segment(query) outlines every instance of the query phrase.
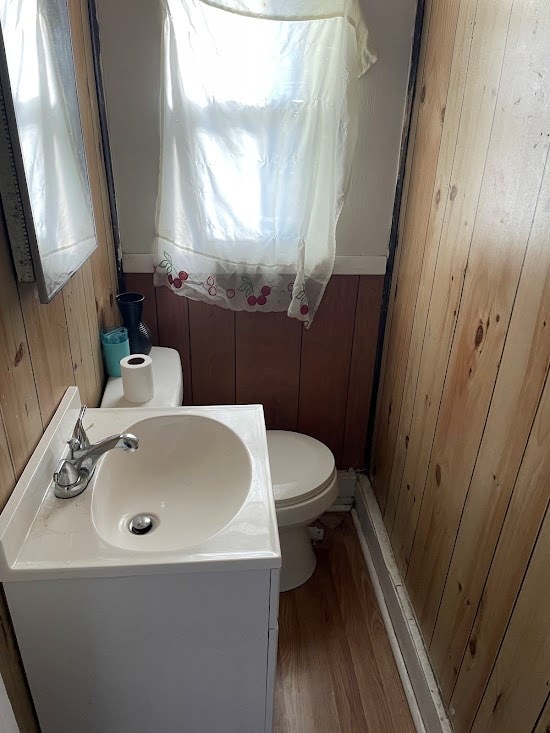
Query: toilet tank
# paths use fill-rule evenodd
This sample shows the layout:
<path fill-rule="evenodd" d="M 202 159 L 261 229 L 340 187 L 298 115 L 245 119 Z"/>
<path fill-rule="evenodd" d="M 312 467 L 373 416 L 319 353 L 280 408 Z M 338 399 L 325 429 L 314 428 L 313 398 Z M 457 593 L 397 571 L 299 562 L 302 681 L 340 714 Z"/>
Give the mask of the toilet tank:
<path fill-rule="evenodd" d="M 100 406 L 104 408 L 137 407 L 177 407 L 182 405 L 183 395 L 183 381 L 180 354 L 174 349 L 162 347 L 153 347 L 150 353 L 153 368 L 154 396 L 151 400 L 138 404 L 127 401 L 124 397 L 122 385 L 122 378 L 109 377 Z"/>

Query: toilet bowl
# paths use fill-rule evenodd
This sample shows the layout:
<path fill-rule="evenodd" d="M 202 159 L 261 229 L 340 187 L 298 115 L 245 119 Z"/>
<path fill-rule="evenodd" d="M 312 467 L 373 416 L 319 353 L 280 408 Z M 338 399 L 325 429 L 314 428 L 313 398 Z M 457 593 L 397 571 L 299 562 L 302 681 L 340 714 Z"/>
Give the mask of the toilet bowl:
<path fill-rule="evenodd" d="M 334 502 L 338 493 L 337 476 L 334 457 L 328 447 L 314 438 L 292 431 L 272 430 L 266 432 L 282 559 L 280 590 L 286 591 L 305 583 L 315 570 L 316 559 L 307 527 L 320 517 Z M 183 382 L 180 356 L 176 350 L 163 347 L 153 347 L 150 354 L 153 364 L 154 395 L 151 400 L 138 404 L 127 401 L 124 397 L 121 378 L 109 378 L 101 403 L 102 408 L 139 407 L 181 407 L 183 396 Z"/>
<path fill-rule="evenodd" d="M 281 592 L 291 590 L 306 582 L 315 571 L 316 559 L 307 527 L 319 518 L 334 502 L 338 493 L 337 475 L 334 457 L 329 448 L 319 441 L 306 435 L 290 431 L 272 430 L 266 432 L 282 559 L 280 586 Z"/>

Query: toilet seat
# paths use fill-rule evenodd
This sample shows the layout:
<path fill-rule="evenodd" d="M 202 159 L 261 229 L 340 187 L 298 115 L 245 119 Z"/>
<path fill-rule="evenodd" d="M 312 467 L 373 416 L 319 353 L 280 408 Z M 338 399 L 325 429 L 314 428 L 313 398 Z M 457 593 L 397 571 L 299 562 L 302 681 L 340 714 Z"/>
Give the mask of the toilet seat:
<path fill-rule="evenodd" d="M 321 494 L 335 481 L 336 473 L 334 456 L 328 447 L 312 437 L 291 431 L 271 430 L 267 432 L 267 438 L 273 488 L 276 509 L 293 506 L 311 499 Z"/>

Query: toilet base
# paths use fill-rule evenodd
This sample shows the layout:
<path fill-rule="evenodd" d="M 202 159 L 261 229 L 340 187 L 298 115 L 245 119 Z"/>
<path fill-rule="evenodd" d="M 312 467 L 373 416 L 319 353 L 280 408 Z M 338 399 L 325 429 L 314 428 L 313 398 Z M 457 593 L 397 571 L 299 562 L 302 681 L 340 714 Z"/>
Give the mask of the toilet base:
<path fill-rule="evenodd" d="M 282 560 L 282 565 L 280 579 L 280 592 L 291 590 L 305 583 L 312 575 L 316 566 L 316 557 L 312 547 L 311 539 L 306 526 L 279 528 L 279 536 Z"/>

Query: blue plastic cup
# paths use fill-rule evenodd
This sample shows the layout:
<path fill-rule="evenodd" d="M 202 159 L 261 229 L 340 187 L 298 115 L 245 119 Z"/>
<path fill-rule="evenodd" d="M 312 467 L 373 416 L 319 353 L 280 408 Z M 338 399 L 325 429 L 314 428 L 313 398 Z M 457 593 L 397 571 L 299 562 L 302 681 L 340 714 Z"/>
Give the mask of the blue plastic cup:
<path fill-rule="evenodd" d="M 120 327 L 101 334 L 101 339 L 103 355 L 107 372 L 110 377 L 121 377 L 120 361 L 123 358 L 130 355 L 130 349 L 127 329 L 124 327 Z"/>

